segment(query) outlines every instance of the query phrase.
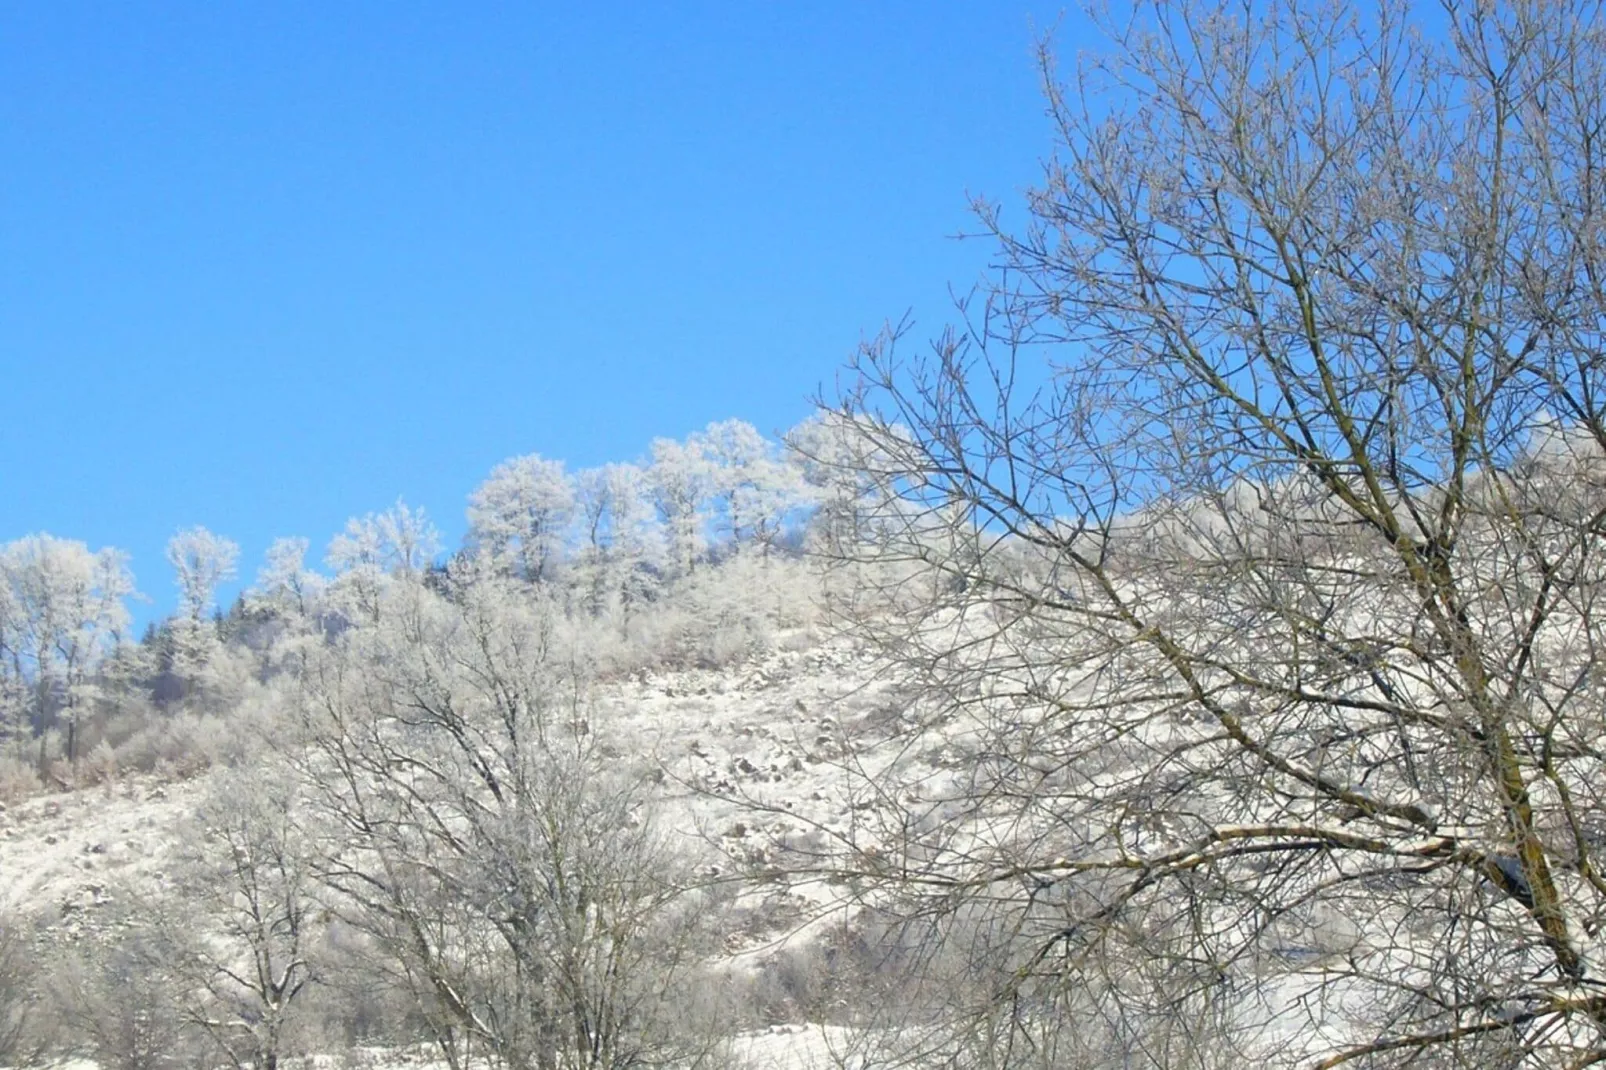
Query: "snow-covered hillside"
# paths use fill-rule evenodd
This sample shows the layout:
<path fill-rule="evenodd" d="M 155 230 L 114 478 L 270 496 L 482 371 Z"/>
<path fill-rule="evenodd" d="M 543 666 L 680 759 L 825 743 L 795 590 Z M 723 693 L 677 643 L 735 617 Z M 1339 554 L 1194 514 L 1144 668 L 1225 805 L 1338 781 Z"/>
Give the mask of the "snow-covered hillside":
<path fill-rule="evenodd" d="M 820 926 L 844 921 L 842 892 L 819 880 L 780 880 L 778 872 L 824 860 L 824 852 L 855 838 L 865 804 L 860 773 L 892 760 L 889 729 L 898 727 L 904 710 L 896 686 L 877 676 L 870 652 L 844 640 L 822 642 L 801 631 L 780 635 L 769 652 L 719 669 L 643 669 L 598 685 L 580 731 L 592 735 L 611 761 L 652 786 L 658 830 L 701 861 L 699 873 L 710 886 L 728 888 L 735 897 L 720 941 L 728 968 L 748 977 L 761 973 L 776 953 L 808 942 Z M 43 791 L 0 809 L 0 912 L 24 924 L 42 973 L 117 930 L 169 891 L 171 867 L 181 864 L 185 838 L 205 826 L 214 772 L 183 778 L 128 773 L 84 789 Z M 805 1067 L 829 1058 L 830 1046 L 797 1022 L 754 1023 L 736 1048 L 755 1066 Z"/>

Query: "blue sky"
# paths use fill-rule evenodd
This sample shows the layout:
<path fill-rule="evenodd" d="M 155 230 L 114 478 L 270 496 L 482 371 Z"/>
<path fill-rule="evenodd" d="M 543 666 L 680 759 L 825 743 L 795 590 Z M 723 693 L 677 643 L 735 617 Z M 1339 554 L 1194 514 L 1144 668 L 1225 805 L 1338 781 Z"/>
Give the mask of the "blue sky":
<path fill-rule="evenodd" d="M 399 496 L 428 509 L 452 545 L 462 536 L 464 497 L 499 459 L 533 450 L 579 467 L 638 456 L 656 435 L 679 437 L 717 418 L 744 417 L 769 434 L 797 422 L 863 336 L 907 311 L 930 333 L 950 315 L 949 286 L 967 287 L 985 268 L 991 249 L 951 237 L 969 228 L 967 192 L 1016 205 L 1051 146 L 1030 56 L 1035 34 L 1057 23 L 1062 52 L 1087 43 L 1075 18 L 1026 2 L 884 4 L 102 3 L 0 3 L 0 541 L 38 530 L 129 549 L 149 617 L 175 602 L 161 547 L 173 530 L 200 523 L 241 543 L 243 582 L 274 535 L 305 534 L 320 549 L 349 516 L 383 508 Z"/>

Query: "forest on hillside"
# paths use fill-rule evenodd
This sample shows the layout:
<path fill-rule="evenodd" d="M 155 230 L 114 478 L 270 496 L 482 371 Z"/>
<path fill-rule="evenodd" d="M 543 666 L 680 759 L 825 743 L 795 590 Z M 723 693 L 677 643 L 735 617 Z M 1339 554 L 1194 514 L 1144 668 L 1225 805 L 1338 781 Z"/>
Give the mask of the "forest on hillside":
<path fill-rule="evenodd" d="M 427 513 L 402 501 L 379 513 L 354 518 L 328 542 L 321 564 L 309 563 L 309 539 L 289 536 L 274 541 L 248 590 L 227 607 L 216 605 L 216 592 L 239 568 L 237 544 L 202 527 L 176 532 L 166 548 L 179 610 L 133 638 L 129 602 L 138 596 L 126 553 L 48 534 L 29 535 L 0 546 L 0 781 L 10 795 L 48 783 L 68 787 L 83 775 L 80 758 L 148 771 L 179 741 L 162 741 L 175 724 L 238 707 L 251 686 L 272 677 L 289 641 L 312 633 L 329 642 L 351 628 L 378 620 L 382 591 L 396 578 L 414 579 L 440 594 L 486 579 L 540 591 L 572 621 L 586 621 L 620 659 L 671 662 L 731 659 L 747 648 L 741 618 L 672 625 L 649 613 L 699 574 L 737 556 L 798 559 L 816 526 L 837 524 L 854 489 L 822 462 L 841 448 L 832 420 L 817 417 L 790 432 L 797 450 L 783 450 L 740 419 L 718 422 L 682 441 L 657 440 L 648 460 L 568 473 L 561 462 L 527 454 L 499 464 L 469 497 L 466 545 L 447 553 Z M 727 628 L 721 639 L 676 632 Z M 649 617 L 662 634 L 640 635 Z M 697 643 L 723 643 L 729 650 L 699 649 Z"/>
<path fill-rule="evenodd" d="M 1112 47 L 1065 72 L 1046 44 L 1039 59 L 1055 141 L 1021 227 L 978 201 L 997 267 L 928 345 L 893 327 L 860 348 L 842 392 L 777 444 L 737 420 L 655 446 L 646 461 L 577 473 L 535 456 L 506 461 L 469 498 L 470 540 L 447 553 L 421 512 L 404 505 L 350 523 L 312 568 L 304 540 L 277 543 L 248 595 L 222 611 L 211 603 L 238 556 L 227 539 L 194 528 L 170 543 L 182 610 L 136 642 L 125 634 L 131 581 L 119 553 L 39 535 L 0 548 L 0 795 L 10 806 L 140 773 L 206 787 L 163 878 L 114 924 L 67 942 L 24 908 L 0 925 L 0 1064 L 85 1055 L 108 1067 L 285 1066 L 317 1054 L 543 1070 L 740 1065 L 759 1030 L 809 1025 L 831 1041 L 820 1056 L 840 1067 L 1581 1067 L 1606 1063 L 1606 681 L 1596 607 L 1606 591 L 1606 22 L 1590 3 L 1441 4 L 1426 34 L 1419 7 L 1161 3 L 1108 26 Z"/>

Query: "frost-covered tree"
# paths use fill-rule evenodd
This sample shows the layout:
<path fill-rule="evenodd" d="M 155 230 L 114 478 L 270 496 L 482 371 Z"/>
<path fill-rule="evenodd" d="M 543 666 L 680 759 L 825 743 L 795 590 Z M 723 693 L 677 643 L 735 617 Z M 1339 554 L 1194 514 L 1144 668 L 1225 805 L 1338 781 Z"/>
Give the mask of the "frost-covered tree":
<path fill-rule="evenodd" d="M 648 582 L 647 567 L 657 559 L 662 541 L 652 504 L 648 501 L 646 474 L 637 464 L 617 463 L 578 472 L 576 480 L 576 517 L 579 528 L 577 556 L 580 569 L 585 575 L 593 612 L 615 604 L 624 609 L 645 595 Z"/>
<path fill-rule="evenodd" d="M 779 454 L 776 447 L 745 421 L 734 419 L 712 423 L 695 438 L 701 454 L 711 465 L 718 518 L 733 550 L 750 543 L 769 550 L 783 533 L 787 523 L 806 502 L 805 486 L 798 469 Z"/>
<path fill-rule="evenodd" d="M 215 598 L 218 585 L 235 575 L 239 547 L 232 541 L 198 526 L 177 532 L 167 543 L 166 556 L 175 573 L 175 581 L 179 594 L 179 612 L 172 624 L 173 670 L 179 679 L 193 681 L 213 658 L 220 641 L 212 617 L 216 609 Z"/>
<path fill-rule="evenodd" d="M 310 545 L 305 537 L 283 537 L 274 540 L 268 549 L 251 595 L 254 601 L 287 619 L 303 621 L 309 620 L 315 612 L 318 598 L 325 584 L 325 578 L 305 566 L 305 557 Z"/>
<path fill-rule="evenodd" d="M 707 531 L 717 483 L 715 465 L 706 453 L 700 437 L 693 435 L 685 443 L 666 438 L 655 439 L 650 447 L 651 460 L 647 470 L 648 493 L 658 511 L 666 538 L 669 568 L 676 575 L 689 574 L 707 550 Z"/>
<path fill-rule="evenodd" d="M 211 616 L 216 609 L 215 598 L 219 584 L 234 577 L 239 553 L 238 545 L 231 540 L 213 533 L 204 527 L 198 526 L 177 532 L 166 545 L 166 558 L 175 571 L 175 580 L 179 593 L 179 603 L 181 616 L 198 624 Z"/>
<path fill-rule="evenodd" d="M 179 601 L 179 622 L 197 634 L 202 633 L 217 610 L 216 595 L 219 584 L 235 577 L 239 551 L 238 545 L 231 540 L 213 533 L 204 527 L 198 526 L 175 533 L 166 546 L 166 557 L 174 572 Z"/>
<path fill-rule="evenodd" d="M 949 777 L 890 765 L 865 790 L 875 831 L 851 837 L 856 860 L 844 879 L 938 931 L 963 975 L 921 1021 L 945 1021 L 944 1066 L 1227 1064 L 1394 1067 L 1579 1067 L 1606 1062 L 1606 748 L 1606 619 L 1606 256 L 1606 24 L 1595 5 L 1520 2 L 1437 6 L 1430 36 L 1410 6 L 1184 3 L 1147 5 L 1067 84 L 1044 59 L 1057 144 L 1019 231 L 983 204 L 1003 268 L 923 358 L 885 336 L 860 355 L 858 388 L 838 410 L 894 479 L 864 549 L 887 582 L 857 590 L 856 620 L 917 694 L 910 712 L 956 750 Z M 1172 1051 L 1153 1039 L 1186 1027 L 1207 1047 Z"/>
<path fill-rule="evenodd" d="M 0 549 L 0 737 L 15 727 L 14 720 L 25 707 L 28 688 L 23 676 L 23 649 L 26 626 L 3 556 L 4 551 Z"/>
<path fill-rule="evenodd" d="M 179 849 L 166 894 L 143 921 L 163 951 L 163 967 L 174 979 L 172 996 L 180 1020 L 206 1037 L 212 1050 L 238 1070 L 277 1070 L 293 1056 L 306 1053 L 298 1047 L 295 1027 L 307 1004 L 306 995 L 316 979 L 312 955 L 318 928 L 308 850 L 297 823 L 296 785 L 271 764 L 217 775 Z"/>
<path fill-rule="evenodd" d="M 136 923 L 111 927 L 58 952 L 50 983 L 61 1034 L 69 1039 L 70 1050 L 91 1056 L 96 1067 L 106 1070 L 173 1070 L 196 1063 L 197 1050 L 174 1005 L 180 982 L 173 970 L 173 949 L 147 927 Z"/>
<path fill-rule="evenodd" d="M 789 454 L 798 468 L 813 510 L 808 522 L 810 538 L 825 552 L 838 558 L 848 556 L 857 545 L 874 537 L 866 524 L 895 496 L 893 489 L 900 477 L 895 457 L 875 444 L 876 435 L 861 426 L 861 418 L 825 409 L 800 423 L 785 435 Z M 897 428 L 887 428 L 894 441 L 902 440 Z"/>
<path fill-rule="evenodd" d="M 564 616 L 552 596 L 481 575 L 467 580 L 448 601 L 414 577 L 400 576 L 382 592 L 385 603 L 374 626 L 350 630 L 311 655 L 300 679 L 302 781 L 317 852 L 312 863 L 326 903 L 388 958 L 393 976 L 405 979 L 441 1055 L 454 1069 L 488 1057 L 499 1065 L 556 1070 L 682 1065 L 703 1037 L 688 1036 L 685 993 L 705 953 L 706 904 L 682 883 L 683 864 L 654 826 L 641 768 L 631 768 L 586 729 L 584 656 L 563 638 Z"/>
<path fill-rule="evenodd" d="M 122 639 L 130 622 L 125 601 L 135 590 L 125 553 L 114 549 L 90 550 L 84 543 L 39 533 L 0 546 L 0 613 L 4 613 L 0 637 L 0 697 L 8 706 L 0 711 L 0 731 L 15 731 L 28 722 L 38 731 L 62 717 L 69 723 L 69 749 L 78 711 L 90 694 L 93 674 L 99 663 Z"/>
<path fill-rule="evenodd" d="M 380 605 L 380 594 L 390 575 L 418 576 L 427 568 L 440 549 L 440 537 L 423 508 L 414 509 L 399 499 L 396 504 L 383 512 L 349 520 L 344 530 L 331 541 L 324 560 L 336 575 L 330 587 L 331 605 L 355 620 L 376 620 Z"/>
<path fill-rule="evenodd" d="M 501 462 L 471 495 L 468 513 L 471 541 L 501 570 L 534 583 L 549 578 L 562 553 L 567 530 L 575 507 L 575 489 L 561 462 L 547 460 L 534 453 Z"/>
<path fill-rule="evenodd" d="M 326 561 L 335 571 L 344 572 L 367 566 L 381 571 L 412 575 L 422 572 L 440 550 L 440 537 L 423 508 L 411 508 L 401 499 L 385 511 L 349 520 L 343 532 L 335 536 L 327 550 Z"/>

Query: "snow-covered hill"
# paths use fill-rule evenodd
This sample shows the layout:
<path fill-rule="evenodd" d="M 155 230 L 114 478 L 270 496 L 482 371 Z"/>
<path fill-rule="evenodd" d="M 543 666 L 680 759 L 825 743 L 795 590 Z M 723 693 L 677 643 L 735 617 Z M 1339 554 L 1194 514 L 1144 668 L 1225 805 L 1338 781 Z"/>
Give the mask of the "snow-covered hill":
<path fill-rule="evenodd" d="M 735 897 L 723 943 L 730 969 L 753 976 L 779 951 L 807 943 L 820 926 L 841 920 L 839 891 L 822 881 L 774 880 L 777 867 L 797 867 L 856 836 L 866 804 L 858 774 L 907 754 L 886 744 L 905 713 L 895 684 L 878 676 L 872 654 L 847 640 L 817 641 L 800 631 L 781 635 L 769 652 L 720 669 L 644 670 L 598 685 L 583 732 L 594 734 L 605 754 L 655 787 L 658 829 L 702 859 L 700 872 L 713 887 L 727 886 Z M 44 791 L 0 809 L 0 913 L 24 921 L 45 973 L 81 945 L 106 936 L 167 890 L 185 837 L 199 827 L 214 771 L 182 780 L 143 774 L 116 776 L 86 789 Z M 818 1026 L 804 1036 L 802 1022 L 745 1033 L 737 1049 L 756 1066 L 822 1066 L 832 1058 Z"/>

